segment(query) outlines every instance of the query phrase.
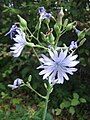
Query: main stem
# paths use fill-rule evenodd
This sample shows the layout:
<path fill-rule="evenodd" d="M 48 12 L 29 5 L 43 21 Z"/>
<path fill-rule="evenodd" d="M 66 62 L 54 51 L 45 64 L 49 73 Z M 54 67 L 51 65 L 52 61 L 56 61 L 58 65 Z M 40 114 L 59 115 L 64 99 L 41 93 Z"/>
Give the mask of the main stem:
<path fill-rule="evenodd" d="M 50 92 L 49 90 L 47 93 L 45 104 L 45 108 L 43 118 L 43 120 L 47 119 L 46 118 L 47 110 L 49 98 Z"/>

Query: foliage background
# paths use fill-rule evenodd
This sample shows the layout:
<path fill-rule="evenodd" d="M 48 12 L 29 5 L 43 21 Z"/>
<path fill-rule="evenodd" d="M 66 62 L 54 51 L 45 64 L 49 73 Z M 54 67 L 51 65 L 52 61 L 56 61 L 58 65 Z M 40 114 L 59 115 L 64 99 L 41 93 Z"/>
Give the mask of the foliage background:
<path fill-rule="evenodd" d="M 64 12 L 65 14 L 64 19 L 67 18 L 71 21 L 77 21 L 77 27 L 79 30 L 83 30 L 85 28 L 90 28 L 90 5 L 89 0 L 35 0 L 0 0 L 0 116 L 1 120 L 20 120 L 22 117 L 22 120 L 35 119 L 33 116 L 39 116 L 40 115 L 39 111 L 43 109 L 43 103 L 41 99 L 26 88 L 22 88 L 18 90 L 14 91 L 12 91 L 6 86 L 10 83 L 14 83 L 13 82 L 15 78 L 19 77 L 26 81 L 27 80 L 29 75 L 31 74 L 33 78 L 32 82 L 32 86 L 38 91 L 43 94 L 45 94 L 45 90 L 43 84 L 42 78 L 38 75 L 38 71 L 36 69 L 37 65 L 38 67 L 38 62 L 35 57 L 31 49 L 27 48 L 25 48 L 22 54 L 19 58 L 14 58 L 8 55 L 10 45 L 14 44 L 13 43 L 9 38 L 9 36 L 6 37 L 5 34 L 10 28 L 14 22 L 18 22 L 17 15 L 18 14 L 20 14 L 28 23 L 29 28 L 33 32 L 35 26 L 38 20 L 39 15 L 37 14 L 38 7 L 43 6 L 49 11 L 47 12 L 52 11 L 53 16 L 57 17 L 57 14 L 61 5 L 62 6 L 64 7 Z M 55 120 L 85 120 L 89 120 L 90 116 L 89 116 L 90 95 L 89 97 L 90 89 L 89 83 L 90 75 L 90 39 L 89 41 L 90 35 L 90 31 L 88 31 L 86 36 L 87 40 L 85 44 L 77 51 L 79 55 L 80 62 L 77 73 L 73 76 L 71 76 L 71 78 L 69 82 L 65 82 L 65 84 L 63 85 L 55 85 L 54 90 L 50 98 L 49 107 L 50 114 L 52 114 Z M 72 115 L 68 112 L 68 108 L 62 110 L 61 114 L 56 114 L 55 110 L 56 110 L 60 108 L 60 103 L 62 103 L 62 101 L 67 101 L 71 99 L 73 99 L 73 93 L 75 93 L 79 94 L 79 96 L 84 98 L 87 102 L 84 104 L 81 103 L 74 106 L 75 112 L 76 113 Z M 74 32 L 75 31 L 71 31 L 67 33 L 62 37 L 62 41 L 69 45 L 71 40 L 75 40 L 77 36 Z M 49 119 L 47 117 L 47 120 L 51 119 L 49 115 Z M 52 25 L 54 24 L 52 20 Z M 44 26 L 42 30 L 46 29 L 44 28 Z M 36 118 L 36 120 L 40 119 Z"/>

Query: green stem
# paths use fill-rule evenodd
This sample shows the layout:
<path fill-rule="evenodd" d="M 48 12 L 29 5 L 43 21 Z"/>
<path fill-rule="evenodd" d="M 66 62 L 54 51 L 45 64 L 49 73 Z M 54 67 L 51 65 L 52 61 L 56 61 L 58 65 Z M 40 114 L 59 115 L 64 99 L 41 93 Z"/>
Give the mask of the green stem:
<path fill-rule="evenodd" d="M 60 37 L 67 31 L 65 30 L 63 31 L 62 31 L 60 35 L 57 36 L 56 41 L 55 47 L 57 47 L 58 42 Z"/>
<path fill-rule="evenodd" d="M 37 40 L 37 42 L 41 45 L 42 45 L 40 41 L 37 39 L 39 38 L 37 38 L 33 35 L 29 29 L 28 27 L 27 29 L 28 31 L 35 40 Z"/>
<path fill-rule="evenodd" d="M 25 84 L 25 86 L 26 86 L 32 90 L 34 92 L 40 97 L 44 99 L 46 99 L 46 96 L 44 96 L 39 93 L 35 90 L 34 90 L 30 84 Z"/>
<path fill-rule="evenodd" d="M 39 58 L 37 54 L 37 53 L 34 48 L 32 48 L 34 53 L 35 53 L 36 56 L 39 62 Z"/>
<path fill-rule="evenodd" d="M 48 50 L 48 48 L 40 45 L 35 45 L 32 43 L 27 42 L 27 44 L 25 45 L 36 48 L 41 48 L 47 50 Z M 30 45 L 33 44 L 32 46 Z"/>
<path fill-rule="evenodd" d="M 48 104 L 50 92 L 48 90 L 45 103 L 45 108 L 43 118 L 43 120 L 45 120 L 46 117 Z"/>
<path fill-rule="evenodd" d="M 39 20 L 39 24 L 37 34 L 37 39 L 39 39 L 39 34 L 41 26 L 41 20 Z"/>
<path fill-rule="evenodd" d="M 48 50 L 48 48 L 43 46 L 37 45 L 35 45 L 35 48 L 42 48 L 46 50 Z"/>
<path fill-rule="evenodd" d="M 48 88 L 47 89 L 47 93 L 46 97 L 45 106 L 43 117 L 43 120 L 47 119 L 46 118 L 47 112 L 48 103 L 49 101 L 49 97 L 51 93 L 53 90 L 53 86 L 49 84 Z"/>

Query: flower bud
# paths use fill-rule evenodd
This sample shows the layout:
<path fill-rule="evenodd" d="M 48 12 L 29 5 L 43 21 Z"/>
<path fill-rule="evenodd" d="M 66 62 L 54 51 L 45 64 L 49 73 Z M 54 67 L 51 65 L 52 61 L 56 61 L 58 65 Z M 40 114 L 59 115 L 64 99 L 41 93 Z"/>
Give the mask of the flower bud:
<path fill-rule="evenodd" d="M 62 17 L 63 19 L 64 15 L 63 8 L 62 6 L 61 9 L 59 13 L 59 17 Z"/>
<path fill-rule="evenodd" d="M 61 9 L 59 13 L 58 14 L 57 22 L 58 22 L 60 28 L 61 30 L 62 24 L 62 19 L 64 16 L 63 7 L 61 7 Z"/>
<path fill-rule="evenodd" d="M 51 44 L 55 44 L 54 43 L 55 38 L 53 34 L 51 33 L 49 36 L 49 41 Z"/>
<path fill-rule="evenodd" d="M 68 23 L 68 19 L 65 19 L 64 23 L 63 24 L 63 28 L 67 28 L 66 27 Z"/>
<path fill-rule="evenodd" d="M 35 47 L 34 43 L 31 43 L 27 42 L 26 45 L 31 47 Z"/>
<path fill-rule="evenodd" d="M 54 26 L 54 29 L 57 35 L 58 36 L 60 32 L 60 29 L 58 24 L 57 22 Z"/>
<path fill-rule="evenodd" d="M 19 18 L 20 24 L 21 29 L 24 30 L 27 28 L 27 23 L 25 19 L 24 19 L 19 15 L 16 16 Z"/>
<path fill-rule="evenodd" d="M 83 45 L 86 40 L 86 38 L 85 38 L 81 40 L 79 44 L 79 47 Z"/>
<path fill-rule="evenodd" d="M 32 82 L 31 81 L 32 76 L 30 75 L 29 74 L 28 81 L 28 82 Z"/>
<path fill-rule="evenodd" d="M 85 37 L 86 29 L 86 27 L 84 30 L 78 33 L 78 41 L 79 41 Z"/>
<path fill-rule="evenodd" d="M 75 22 L 69 23 L 66 27 L 66 31 L 68 31 L 72 29 L 74 25 L 75 27 L 76 23 L 76 20 Z"/>
<path fill-rule="evenodd" d="M 41 31 L 41 36 L 44 41 L 46 41 L 46 35 L 42 32 Z"/>

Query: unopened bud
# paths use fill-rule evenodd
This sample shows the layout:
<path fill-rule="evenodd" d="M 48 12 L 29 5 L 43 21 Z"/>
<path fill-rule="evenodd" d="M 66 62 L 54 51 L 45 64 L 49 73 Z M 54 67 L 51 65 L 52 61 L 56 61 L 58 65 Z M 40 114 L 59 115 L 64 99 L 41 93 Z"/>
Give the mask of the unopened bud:
<path fill-rule="evenodd" d="M 63 8 L 62 6 L 61 9 L 59 13 L 58 14 L 57 22 L 59 26 L 60 31 L 62 27 L 62 20 L 64 15 Z"/>
<path fill-rule="evenodd" d="M 28 81 L 28 82 L 32 82 L 31 81 L 32 76 L 30 75 L 29 74 Z"/>
<path fill-rule="evenodd" d="M 86 38 L 85 38 L 81 40 L 79 44 L 79 47 L 83 45 L 86 40 Z"/>
<path fill-rule="evenodd" d="M 16 16 L 19 18 L 20 24 L 21 29 L 24 30 L 27 28 L 27 23 L 25 19 L 24 19 L 19 15 Z"/>
<path fill-rule="evenodd" d="M 65 19 L 64 23 L 63 24 L 63 28 L 67 28 L 66 27 L 68 23 L 68 19 Z"/>
<path fill-rule="evenodd" d="M 59 17 L 64 17 L 63 7 L 61 7 L 61 9 L 59 13 Z"/>
<path fill-rule="evenodd" d="M 26 45 L 31 47 L 35 47 L 34 43 L 31 43 L 27 42 Z"/>
<path fill-rule="evenodd" d="M 79 32 L 78 35 L 78 41 L 79 41 L 85 37 L 86 31 L 86 27 L 84 30 Z"/>
<path fill-rule="evenodd" d="M 76 26 L 76 20 L 75 22 L 69 23 L 66 27 L 66 31 L 68 31 L 74 28 L 72 27 L 75 26 Z"/>

